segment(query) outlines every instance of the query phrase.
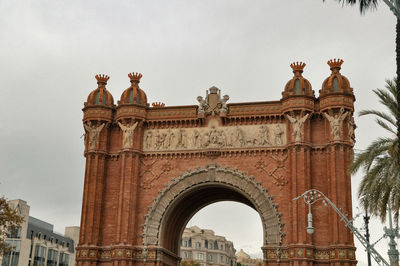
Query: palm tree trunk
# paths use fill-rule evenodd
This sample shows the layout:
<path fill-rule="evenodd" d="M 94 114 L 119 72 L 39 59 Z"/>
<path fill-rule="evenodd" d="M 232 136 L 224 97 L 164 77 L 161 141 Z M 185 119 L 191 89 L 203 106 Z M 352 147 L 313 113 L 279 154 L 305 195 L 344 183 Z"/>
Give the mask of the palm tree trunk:
<path fill-rule="evenodd" d="M 400 18 L 397 17 L 396 32 L 396 68 L 397 66 L 396 73 L 396 78 L 397 76 L 396 84 L 397 88 L 400 88 Z M 397 92 L 397 137 L 399 141 L 400 139 L 400 89 L 398 89 Z M 400 166 L 400 151 L 398 151 L 398 156 L 399 164 Z"/>

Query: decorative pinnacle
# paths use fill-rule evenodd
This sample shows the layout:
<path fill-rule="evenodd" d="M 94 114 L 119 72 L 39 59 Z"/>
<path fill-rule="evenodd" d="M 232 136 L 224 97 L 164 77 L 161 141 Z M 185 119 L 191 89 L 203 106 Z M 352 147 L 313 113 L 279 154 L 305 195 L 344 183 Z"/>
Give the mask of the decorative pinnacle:
<path fill-rule="evenodd" d="M 293 73 L 298 72 L 302 73 L 304 68 L 306 65 L 306 63 L 302 62 L 294 62 L 289 66 L 293 69 Z"/>
<path fill-rule="evenodd" d="M 142 74 L 137 72 L 136 73 L 134 72 L 130 73 L 129 72 L 128 77 L 129 77 L 131 82 L 135 82 L 139 83 L 142 76 Z"/>
<path fill-rule="evenodd" d="M 337 69 L 338 70 L 342 69 L 341 68 L 341 66 L 344 61 L 342 59 L 338 59 L 334 58 L 336 59 L 332 59 L 327 62 L 327 63 L 330 67 L 331 70 Z"/>
<path fill-rule="evenodd" d="M 107 84 L 108 79 L 109 81 L 109 76 L 104 74 L 97 74 L 95 77 L 97 81 L 98 84 Z"/>
<path fill-rule="evenodd" d="M 152 107 L 164 107 L 165 105 L 165 103 L 159 102 L 153 102 L 152 105 Z"/>

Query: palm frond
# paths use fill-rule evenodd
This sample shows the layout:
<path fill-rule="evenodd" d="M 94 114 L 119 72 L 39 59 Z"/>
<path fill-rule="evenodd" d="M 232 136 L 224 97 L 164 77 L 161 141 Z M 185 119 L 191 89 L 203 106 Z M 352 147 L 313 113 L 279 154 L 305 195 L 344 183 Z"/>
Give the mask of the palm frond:
<path fill-rule="evenodd" d="M 358 195 L 363 206 L 372 214 L 378 217 L 383 221 L 385 221 L 389 203 L 391 207 L 391 211 L 395 214 L 396 219 L 399 219 L 400 201 L 400 170 L 398 158 L 399 154 L 399 141 L 397 137 L 397 119 L 398 110 L 396 80 L 387 80 L 385 89 L 377 89 L 373 91 L 378 98 L 380 103 L 387 109 L 387 112 L 370 109 L 361 111 L 359 116 L 372 115 L 376 117 L 375 122 L 393 135 L 390 137 L 380 137 L 375 140 L 362 152 L 356 155 L 353 162 L 349 168 L 349 172 L 353 174 L 362 168 L 364 174 L 358 190 Z M 362 1 L 353 0 L 352 3 L 361 3 Z M 367 3 L 373 2 L 365 0 Z"/>
<path fill-rule="evenodd" d="M 351 5 L 352 6 L 358 3 L 359 5 L 359 9 L 361 14 L 363 14 L 369 9 L 376 9 L 378 5 L 378 0 L 337 0 L 339 3 Z M 322 0 L 324 1 L 326 0 Z"/>
<path fill-rule="evenodd" d="M 380 98 L 379 102 L 385 106 L 389 111 L 392 116 L 396 117 L 397 113 L 398 113 L 397 108 L 397 104 L 396 95 L 395 95 L 391 92 L 389 93 L 382 89 L 377 89 L 372 91 L 378 96 L 379 100 Z M 386 87 L 388 85 L 387 83 Z"/>
<path fill-rule="evenodd" d="M 396 122 L 394 118 L 393 119 L 393 115 L 389 115 L 383 112 L 375 110 L 369 109 L 367 110 L 363 110 L 359 112 L 359 116 L 372 115 L 374 115 L 388 122 L 395 127 L 396 127 Z"/>
<path fill-rule="evenodd" d="M 394 129 L 389 125 L 382 120 L 381 119 L 377 119 L 375 120 L 377 124 L 386 130 L 395 135 L 396 135 L 396 129 Z"/>

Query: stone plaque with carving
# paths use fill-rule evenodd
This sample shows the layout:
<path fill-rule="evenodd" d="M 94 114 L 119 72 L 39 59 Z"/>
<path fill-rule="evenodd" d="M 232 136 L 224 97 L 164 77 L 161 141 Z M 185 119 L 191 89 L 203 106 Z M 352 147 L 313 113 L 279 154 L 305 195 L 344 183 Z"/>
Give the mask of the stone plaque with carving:
<path fill-rule="evenodd" d="M 145 130 L 143 151 L 159 151 L 182 150 L 190 150 L 216 148 L 238 148 L 267 147 L 282 146 L 286 144 L 286 127 L 284 123 L 280 124 L 275 124 L 254 125 L 234 126 L 217 126 L 213 125 L 208 127 L 200 128 L 162 129 L 151 129 Z"/>

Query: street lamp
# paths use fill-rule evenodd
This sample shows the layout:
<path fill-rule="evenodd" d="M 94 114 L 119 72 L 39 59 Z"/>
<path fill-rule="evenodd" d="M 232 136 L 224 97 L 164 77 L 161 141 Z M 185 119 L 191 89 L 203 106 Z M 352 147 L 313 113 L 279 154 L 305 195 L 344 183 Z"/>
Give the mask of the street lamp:
<path fill-rule="evenodd" d="M 330 205 L 345 223 L 345 226 L 349 228 L 350 231 L 354 234 L 364 247 L 368 251 L 369 251 L 371 255 L 378 264 L 379 265 L 390 266 L 381 255 L 377 252 L 373 246 L 371 246 L 364 236 L 359 232 L 357 228 L 353 226 L 352 220 L 349 220 L 346 215 L 341 212 L 333 202 L 320 191 L 316 189 L 312 189 L 305 192 L 301 195 L 293 199 L 293 201 L 297 201 L 298 199 L 303 198 L 305 203 L 309 206 L 307 233 L 311 234 L 314 233 L 314 228 L 312 224 L 312 218 L 311 207 L 315 202 L 321 201 L 326 206 Z"/>

